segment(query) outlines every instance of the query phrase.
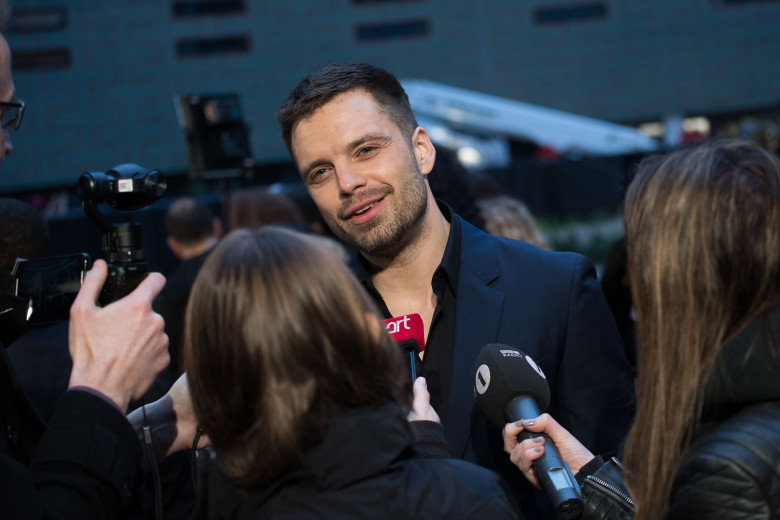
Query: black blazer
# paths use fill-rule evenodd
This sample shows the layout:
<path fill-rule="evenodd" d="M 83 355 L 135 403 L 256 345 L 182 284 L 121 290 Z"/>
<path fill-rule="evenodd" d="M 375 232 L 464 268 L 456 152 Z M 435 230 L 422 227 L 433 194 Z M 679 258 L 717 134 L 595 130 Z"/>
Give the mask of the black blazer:
<path fill-rule="evenodd" d="M 604 298 L 593 265 L 586 257 L 573 253 L 549 252 L 520 241 L 494 237 L 461 220 L 462 242 L 457 292 L 452 378 L 448 403 L 446 434 L 452 456 L 472 461 L 501 473 L 518 492 L 517 498 L 526 517 L 533 518 L 531 499 L 534 488 L 525 480 L 504 451 L 500 430 L 492 426 L 478 408 L 474 395 L 474 363 L 483 346 L 489 343 L 500 343 L 516 347 L 530 355 L 543 370 L 550 384 L 551 402 L 547 411 L 593 452 L 607 455 L 616 454 L 627 432 L 635 410 L 633 376 L 612 315 Z M 546 500 L 537 495 L 544 510 Z"/>

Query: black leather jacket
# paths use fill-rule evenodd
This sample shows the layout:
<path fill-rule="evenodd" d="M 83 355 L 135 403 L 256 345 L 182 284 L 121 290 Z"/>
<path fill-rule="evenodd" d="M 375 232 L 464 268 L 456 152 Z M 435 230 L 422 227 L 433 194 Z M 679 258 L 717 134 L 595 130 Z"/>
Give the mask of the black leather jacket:
<path fill-rule="evenodd" d="M 780 518 L 780 383 L 780 360 L 773 359 L 762 323 L 757 321 L 742 331 L 720 356 L 716 373 L 705 403 L 702 430 L 676 475 L 671 493 L 668 519 L 715 518 L 722 520 Z M 584 519 L 633 519 L 633 504 L 626 491 L 619 462 L 615 459 L 605 463 L 598 457 L 581 469 L 577 476 L 583 492 Z M 780 312 L 775 311 L 770 322 L 774 338 L 780 338 Z M 752 345 L 753 349 L 747 362 L 742 360 Z"/>

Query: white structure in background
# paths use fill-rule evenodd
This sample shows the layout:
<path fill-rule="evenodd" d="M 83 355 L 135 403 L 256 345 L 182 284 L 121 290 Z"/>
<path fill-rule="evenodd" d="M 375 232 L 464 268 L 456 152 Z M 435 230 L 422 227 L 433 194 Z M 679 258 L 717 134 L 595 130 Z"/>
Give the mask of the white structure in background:
<path fill-rule="evenodd" d="M 433 141 L 458 150 L 459 157 L 468 167 L 479 168 L 505 166 L 510 162 L 508 139 L 530 142 L 554 150 L 557 154 L 571 157 L 621 155 L 653 151 L 659 149 L 659 143 L 654 139 L 631 127 L 486 94 L 419 79 L 403 79 L 401 83 L 408 95 L 413 110 L 419 122 L 429 133 Z"/>

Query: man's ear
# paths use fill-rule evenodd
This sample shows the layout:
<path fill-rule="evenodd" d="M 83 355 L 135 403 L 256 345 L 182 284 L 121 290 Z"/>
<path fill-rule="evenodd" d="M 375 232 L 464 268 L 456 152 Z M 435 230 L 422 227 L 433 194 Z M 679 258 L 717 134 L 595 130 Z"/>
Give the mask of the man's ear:
<path fill-rule="evenodd" d="M 177 258 L 181 259 L 183 254 L 183 248 L 180 243 L 170 236 L 166 237 L 166 242 L 168 246 L 171 251 Z"/>
<path fill-rule="evenodd" d="M 432 169 L 435 162 L 436 151 L 426 130 L 421 127 L 417 127 L 414 132 L 412 138 L 412 145 L 421 173 L 427 175 Z"/>

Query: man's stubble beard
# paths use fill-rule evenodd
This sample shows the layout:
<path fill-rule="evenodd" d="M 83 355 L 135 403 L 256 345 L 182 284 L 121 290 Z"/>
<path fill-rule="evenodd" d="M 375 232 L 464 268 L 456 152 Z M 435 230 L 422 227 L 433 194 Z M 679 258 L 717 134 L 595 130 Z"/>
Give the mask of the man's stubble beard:
<path fill-rule="evenodd" d="M 402 183 L 400 189 L 392 190 L 388 185 L 382 192 L 389 207 L 390 200 L 386 197 L 396 194 L 394 198 L 395 206 L 391 208 L 391 215 L 387 213 L 388 208 L 383 208 L 385 214 L 359 226 L 354 226 L 340 219 L 336 216 L 323 215 L 328 226 L 338 238 L 354 247 L 364 255 L 386 257 L 393 257 L 401 251 L 419 235 L 427 208 L 427 185 L 417 163 L 412 160 L 409 165 L 408 180 Z"/>

